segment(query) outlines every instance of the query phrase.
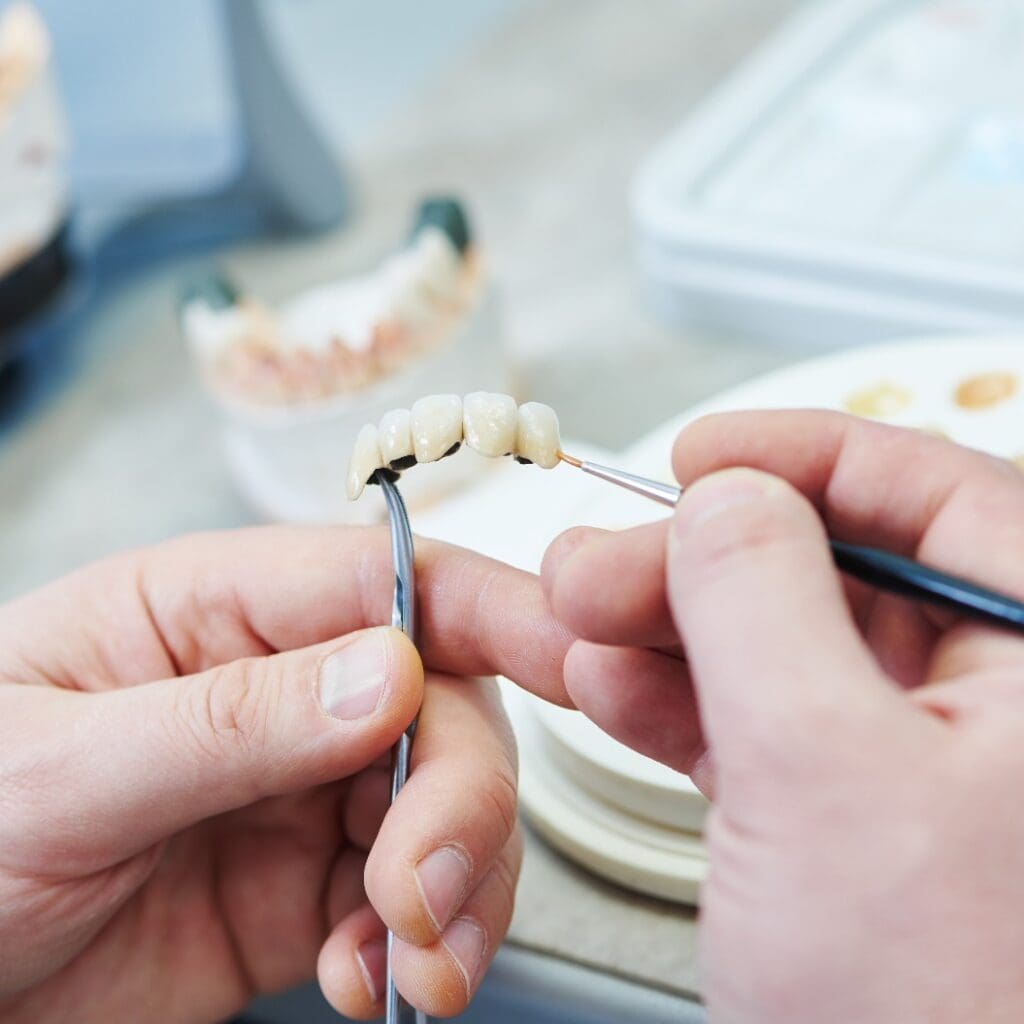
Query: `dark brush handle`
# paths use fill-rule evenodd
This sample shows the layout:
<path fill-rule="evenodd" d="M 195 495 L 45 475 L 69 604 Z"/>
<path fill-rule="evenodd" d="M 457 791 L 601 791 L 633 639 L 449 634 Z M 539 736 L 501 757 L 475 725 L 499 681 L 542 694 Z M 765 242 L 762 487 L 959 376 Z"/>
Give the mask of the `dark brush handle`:
<path fill-rule="evenodd" d="M 885 591 L 954 610 L 972 618 L 992 623 L 1024 634 L 1024 603 L 1015 599 L 931 568 L 907 558 L 877 549 L 831 540 L 830 545 L 837 568 L 845 573 Z"/>
<path fill-rule="evenodd" d="M 834 561 L 841 571 L 882 590 L 959 612 L 968 617 L 991 623 L 1024 634 L 1024 603 L 1015 599 L 920 564 L 910 559 L 880 550 L 830 539 Z M 674 508 L 683 492 L 676 486 L 584 460 L 566 457 L 563 452 L 560 458 L 591 475 L 638 494 L 666 507 Z"/>

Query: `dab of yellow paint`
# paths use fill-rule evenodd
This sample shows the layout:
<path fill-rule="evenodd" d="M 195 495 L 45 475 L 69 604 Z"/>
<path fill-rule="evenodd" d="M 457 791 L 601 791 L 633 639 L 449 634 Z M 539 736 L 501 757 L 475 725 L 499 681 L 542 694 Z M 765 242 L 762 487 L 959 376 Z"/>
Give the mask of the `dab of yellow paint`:
<path fill-rule="evenodd" d="M 908 407 L 912 401 L 912 396 L 907 390 L 889 382 L 882 381 L 872 387 L 853 393 L 843 402 L 846 410 L 856 415 L 873 418 L 884 419 L 895 415 Z"/>
<path fill-rule="evenodd" d="M 963 380 L 956 389 L 954 399 L 957 405 L 964 409 L 973 410 L 985 409 L 998 404 L 1012 397 L 1018 391 L 1018 379 L 1013 373 L 1002 371 L 995 371 L 974 376 Z"/>

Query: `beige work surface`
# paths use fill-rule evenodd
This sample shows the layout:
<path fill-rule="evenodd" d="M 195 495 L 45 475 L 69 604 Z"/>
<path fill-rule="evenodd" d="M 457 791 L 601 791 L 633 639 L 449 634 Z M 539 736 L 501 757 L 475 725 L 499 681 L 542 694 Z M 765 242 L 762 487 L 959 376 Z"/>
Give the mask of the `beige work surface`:
<path fill-rule="evenodd" d="M 696 942 L 695 913 L 688 909 L 627 891 L 602 880 L 567 860 L 528 830 L 524 863 L 509 940 L 532 950 L 559 957 L 675 993 L 691 996 L 699 992 L 696 964 Z"/>
<path fill-rule="evenodd" d="M 626 190 L 637 163 L 796 3 L 792 0 L 550 0 L 528 5 L 425 89 L 348 160 L 359 194 L 357 219 L 342 232 L 313 242 L 251 245 L 224 260 L 243 284 L 273 299 L 309 282 L 361 267 L 403 232 L 411 205 L 426 188 L 453 189 L 467 198 L 502 287 L 510 343 L 523 393 L 556 406 L 568 433 L 610 448 L 624 447 L 698 399 L 791 359 L 800 353 L 740 340 L 672 333 L 653 320 L 642 303 L 633 267 Z M 182 355 L 172 313 L 181 267 L 141 278 L 93 319 L 83 375 L 71 391 L 0 450 L 0 600 L 109 551 L 198 528 L 236 525 L 250 518 L 223 475 L 213 414 L 202 398 Z M 618 890 L 576 869 L 531 837 L 512 935 L 517 943 L 682 993 L 696 991 L 693 918 L 681 910 Z"/>

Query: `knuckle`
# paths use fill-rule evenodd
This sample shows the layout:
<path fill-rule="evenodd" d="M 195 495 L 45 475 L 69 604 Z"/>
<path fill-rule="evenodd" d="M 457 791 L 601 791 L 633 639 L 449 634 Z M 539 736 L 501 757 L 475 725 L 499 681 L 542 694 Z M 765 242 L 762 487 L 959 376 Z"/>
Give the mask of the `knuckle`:
<path fill-rule="evenodd" d="M 497 895 L 497 901 L 501 920 L 506 927 L 514 912 L 519 874 L 519 863 L 517 858 L 509 855 L 503 855 L 491 870 Z"/>
<path fill-rule="evenodd" d="M 503 766 L 492 774 L 490 781 L 483 788 L 480 795 L 483 807 L 490 818 L 496 820 L 500 827 L 502 836 L 511 836 L 517 825 L 518 805 L 517 782 L 516 776 L 510 764 Z"/>
<path fill-rule="evenodd" d="M 211 758 L 221 758 L 228 754 L 250 756 L 266 747 L 273 695 L 278 689 L 275 684 L 269 659 L 244 659 L 226 665 L 207 674 L 198 686 L 188 688 L 188 696 L 181 716 L 199 749 Z"/>

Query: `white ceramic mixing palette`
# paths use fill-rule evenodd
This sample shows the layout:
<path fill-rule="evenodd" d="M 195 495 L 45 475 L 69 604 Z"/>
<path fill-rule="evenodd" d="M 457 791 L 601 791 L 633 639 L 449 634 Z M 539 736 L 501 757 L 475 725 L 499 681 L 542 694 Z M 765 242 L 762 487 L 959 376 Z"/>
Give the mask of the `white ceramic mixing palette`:
<path fill-rule="evenodd" d="M 613 739 L 579 714 L 545 703 L 531 702 L 533 712 L 543 731 L 546 758 L 577 786 L 635 818 L 641 818 L 659 825 L 692 832 L 701 831 L 706 807 L 705 802 L 688 778 L 636 753 Z"/>
<path fill-rule="evenodd" d="M 602 876 L 647 893 L 683 902 L 693 902 L 706 866 L 698 835 L 707 805 L 688 779 L 620 745 L 578 714 L 544 704 L 508 685 L 504 693 L 521 746 L 521 801 L 528 816 L 553 845 Z M 853 396 L 885 385 L 906 392 L 907 405 L 888 418 L 897 424 L 941 431 L 957 441 L 1009 458 L 1024 454 L 1024 337 L 1017 339 L 910 342 L 856 350 L 818 359 L 750 382 L 697 407 L 661 427 L 618 458 L 565 442 L 568 452 L 657 478 L 671 480 L 670 455 L 674 438 L 685 424 L 704 414 L 744 408 L 818 407 L 844 409 Z M 548 542 L 562 529 L 580 523 L 619 529 L 663 517 L 665 509 L 563 467 L 550 472 L 508 465 L 467 494 L 416 518 L 416 532 L 463 544 L 535 572 Z M 1011 375 L 1020 383 L 1014 396 L 984 409 L 968 410 L 957 405 L 953 395 L 963 380 L 989 371 Z"/>
<path fill-rule="evenodd" d="M 586 773 L 568 759 L 552 757 L 552 738 L 537 716 L 539 702 L 503 680 L 503 695 L 520 747 L 520 801 L 534 827 L 560 851 L 601 876 L 632 889 L 667 900 L 694 904 L 707 869 L 706 855 L 698 830 L 667 827 L 622 809 L 616 800 L 606 800 L 599 785 L 581 785 Z M 601 767 L 601 777 L 617 796 L 635 782 L 636 766 L 626 757 L 615 759 Z M 669 786 L 657 785 L 652 792 L 660 792 L 665 804 L 683 804 Z M 609 740 L 608 747 L 599 743 L 587 752 L 581 763 L 595 765 L 595 752 L 621 746 Z M 616 781 L 615 760 L 625 767 L 624 783 Z M 657 808 L 656 813 L 666 813 L 651 799 L 647 806 Z M 579 714 L 561 712 L 581 720 Z"/>
<path fill-rule="evenodd" d="M 1017 460 L 1024 454 L 1024 335 L 960 340 L 940 339 L 902 342 L 857 349 L 816 359 L 753 380 L 697 406 L 657 429 L 624 456 L 630 470 L 662 479 L 671 480 L 671 447 L 681 427 L 701 416 L 726 410 L 807 407 L 848 410 L 851 398 L 882 385 L 891 385 L 906 392 L 910 402 L 897 412 L 878 418 L 897 425 L 941 432 L 958 443 Z M 1015 376 L 1018 390 L 1009 399 L 985 408 L 963 409 L 953 398 L 959 385 L 973 376 L 999 371 Z M 593 515 L 627 514 L 630 495 L 611 494 L 607 505 L 593 510 Z"/>

